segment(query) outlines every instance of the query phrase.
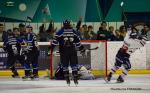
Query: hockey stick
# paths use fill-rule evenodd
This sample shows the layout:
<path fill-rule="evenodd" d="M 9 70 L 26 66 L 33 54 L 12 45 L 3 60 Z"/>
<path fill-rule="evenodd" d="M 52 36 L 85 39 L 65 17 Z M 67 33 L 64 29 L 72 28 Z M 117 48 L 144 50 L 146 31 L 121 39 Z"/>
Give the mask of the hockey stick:
<path fill-rule="evenodd" d="M 97 47 L 86 49 L 87 50 L 96 50 L 100 47 L 97 46 Z"/>
<path fill-rule="evenodd" d="M 127 22 L 127 15 L 126 17 L 125 13 L 123 5 L 124 7 L 124 2 L 123 0 L 120 4 L 121 9 L 123 17 L 123 21 Z"/>
<path fill-rule="evenodd" d="M 101 46 L 101 44 L 99 42 L 98 45 L 97 45 L 93 48 L 89 48 L 85 49 L 91 51 L 92 50 L 96 50 L 100 48 Z"/>

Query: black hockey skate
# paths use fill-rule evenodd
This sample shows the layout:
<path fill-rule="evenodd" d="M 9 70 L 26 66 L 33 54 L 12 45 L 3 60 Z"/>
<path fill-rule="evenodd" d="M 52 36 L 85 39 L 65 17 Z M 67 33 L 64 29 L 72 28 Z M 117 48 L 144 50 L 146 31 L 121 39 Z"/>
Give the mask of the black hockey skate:
<path fill-rule="evenodd" d="M 78 79 L 76 78 L 74 78 L 74 83 L 77 87 L 78 83 Z"/>
<path fill-rule="evenodd" d="M 17 75 L 13 74 L 12 77 L 15 78 L 20 78 L 19 75 Z"/>
<path fill-rule="evenodd" d="M 32 76 L 31 77 L 32 73 L 31 75 L 31 70 L 25 70 L 25 76 L 22 77 L 23 82 L 24 81 L 28 81 L 31 80 Z"/>
<path fill-rule="evenodd" d="M 112 73 L 110 71 L 109 75 L 105 78 L 106 83 L 109 83 L 110 82 L 112 77 Z"/>
<path fill-rule="evenodd" d="M 38 69 L 33 69 L 33 70 L 32 74 L 31 79 L 37 81 L 39 80 Z"/>
<path fill-rule="evenodd" d="M 77 87 L 78 84 L 78 71 L 72 71 L 72 72 L 74 83 Z"/>
<path fill-rule="evenodd" d="M 9 69 L 11 69 L 13 74 L 12 75 L 13 78 L 20 78 L 18 73 L 14 66 Z"/>
<path fill-rule="evenodd" d="M 69 70 L 65 70 L 67 71 L 63 71 L 66 82 L 69 87 L 71 82 L 70 80 L 69 71 Z"/>
<path fill-rule="evenodd" d="M 67 78 L 66 81 L 67 85 L 70 86 L 70 82 L 71 84 L 70 79 L 71 78 Z"/>
<path fill-rule="evenodd" d="M 37 75 L 33 75 L 32 77 L 31 75 L 31 80 L 38 81 L 39 80 L 39 76 Z"/>
<path fill-rule="evenodd" d="M 31 80 L 31 76 L 23 76 L 22 79 L 24 81 L 30 81 Z"/>
<path fill-rule="evenodd" d="M 117 83 L 123 83 L 124 81 L 124 80 L 120 75 L 117 80 Z"/>
<path fill-rule="evenodd" d="M 20 78 L 18 73 L 15 73 L 11 76 L 14 78 Z"/>

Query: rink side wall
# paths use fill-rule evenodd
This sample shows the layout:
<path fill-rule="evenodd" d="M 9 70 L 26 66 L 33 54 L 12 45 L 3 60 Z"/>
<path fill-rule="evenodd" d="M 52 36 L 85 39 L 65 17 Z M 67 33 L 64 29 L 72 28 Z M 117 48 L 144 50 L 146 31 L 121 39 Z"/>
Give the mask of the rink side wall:
<path fill-rule="evenodd" d="M 147 44 L 145 45 L 146 46 L 138 50 L 134 53 L 131 55 L 130 59 L 132 67 L 130 72 L 128 73 L 133 74 L 150 74 L 150 41 L 147 41 Z M 108 61 L 108 70 L 112 67 L 113 67 L 115 60 L 115 56 L 118 50 L 122 45 L 123 42 L 108 42 L 107 45 L 108 50 L 106 51 L 108 51 L 107 55 Z M 11 75 L 11 72 L 8 70 L 0 70 L 0 76 L 7 76 Z M 43 76 L 47 75 L 49 73 L 46 71 L 39 71 L 39 74 Z M 21 70 L 19 70 L 20 75 L 22 75 L 25 73 Z M 98 72 L 93 70 L 93 73 L 96 74 L 98 74 L 96 73 Z M 3 42 L 0 42 L 0 46 L 2 43 Z M 120 73 L 120 71 L 116 72 L 119 73 Z"/>

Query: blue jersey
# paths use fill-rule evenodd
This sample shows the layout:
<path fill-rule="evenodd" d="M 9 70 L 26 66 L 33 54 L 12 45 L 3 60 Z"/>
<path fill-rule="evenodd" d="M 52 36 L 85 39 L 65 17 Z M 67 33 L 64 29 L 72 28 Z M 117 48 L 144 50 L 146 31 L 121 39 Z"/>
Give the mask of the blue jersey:
<path fill-rule="evenodd" d="M 5 50 L 10 53 L 12 53 L 16 52 L 16 54 L 19 53 L 21 47 L 20 44 L 19 40 L 17 39 L 18 38 L 13 35 L 10 36 L 8 36 L 5 40 L 3 45 Z"/>
<path fill-rule="evenodd" d="M 58 46 L 62 47 L 79 47 L 77 48 L 81 47 L 81 44 L 79 36 L 78 36 L 74 30 L 75 29 L 65 29 L 63 28 L 59 30 L 56 34 L 54 39 L 52 43 L 52 46 L 60 45 Z"/>
<path fill-rule="evenodd" d="M 38 46 L 36 36 L 34 33 L 28 33 L 26 39 L 27 46 L 28 50 L 32 50 L 33 48 L 37 48 L 37 44 Z"/>
<path fill-rule="evenodd" d="M 20 45 L 25 45 L 26 43 L 26 36 L 24 35 L 19 36 L 17 37 L 18 41 L 22 44 Z"/>

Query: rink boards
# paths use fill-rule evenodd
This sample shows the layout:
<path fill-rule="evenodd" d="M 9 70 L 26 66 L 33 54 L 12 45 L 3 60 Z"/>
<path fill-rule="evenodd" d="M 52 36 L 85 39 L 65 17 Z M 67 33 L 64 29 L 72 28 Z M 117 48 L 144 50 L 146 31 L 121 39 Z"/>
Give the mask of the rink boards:
<path fill-rule="evenodd" d="M 148 41 L 145 47 L 141 48 L 141 49 L 136 51 L 132 56 L 131 54 L 131 59 L 130 57 L 132 67 L 131 71 L 128 73 L 133 74 L 150 74 L 150 49 L 149 45 L 150 47 L 150 42 Z M 108 66 L 108 70 L 113 66 L 115 58 L 115 55 L 120 47 L 122 46 L 122 42 L 107 42 L 108 53 L 107 54 Z M 45 71 L 48 67 L 49 69 L 49 61 L 46 60 L 49 60 L 49 56 L 47 54 L 48 50 L 48 46 L 51 44 L 48 42 L 47 41 L 47 46 L 42 46 L 41 51 L 42 52 L 40 52 L 42 56 L 39 57 L 44 59 L 40 59 L 39 63 L 41 67 L 39 67 L 44 69 L 40 69 L 43 71 L 40 71 L 40 75 L 45 75 L 48 73 Z M 8 71 L 0 70 L 0 76 L 5 76 L 10 75 L 10 71 Z M 92 73 L 95 73 L 93 74 L 97 75 L 102 72 L 103 72 L 103 70 L 99 70 L 93 69 Z M 23 71 L 21 70 L 18 71 L 22 74 L 23 74 Z M 16 65 L 20 68 L 21 68 L 20 65 Z M 45 64 L 43 64 L 43 62 L 48 62 Z M 0 63 L 0 65 L 5 65 L 2 63 Z M 119 73 L 120 73 L 120 71 L 116 72 Z M 3 66 L 4 68 L 5 70 L 5 66 Z M 41 43 L 40 43 L 41 45 L 43 44 Z M 1 42 L 0 45 L 2 44 Z M 6 62 L 6 59 L 5 60 Z M 2 70 L 2 67 L 1 68 Z"/>

